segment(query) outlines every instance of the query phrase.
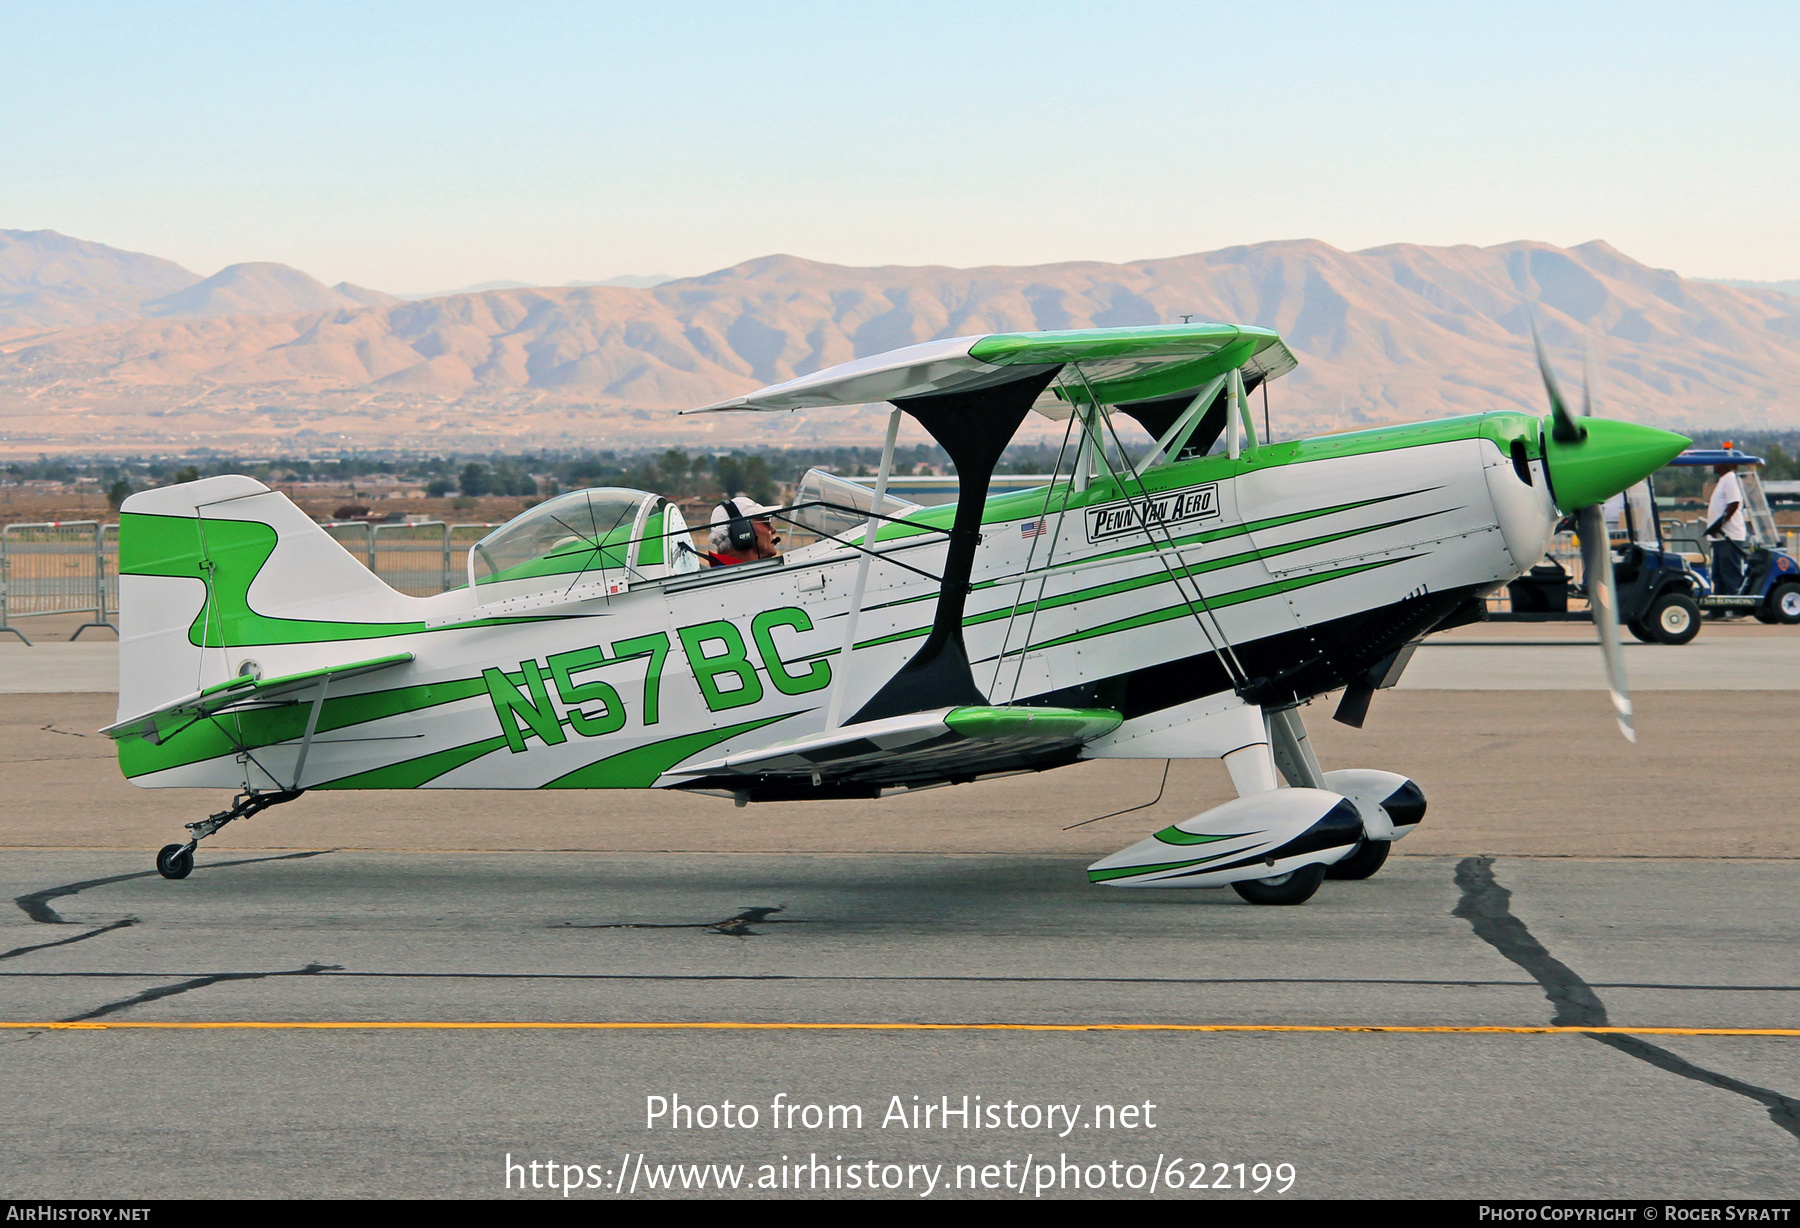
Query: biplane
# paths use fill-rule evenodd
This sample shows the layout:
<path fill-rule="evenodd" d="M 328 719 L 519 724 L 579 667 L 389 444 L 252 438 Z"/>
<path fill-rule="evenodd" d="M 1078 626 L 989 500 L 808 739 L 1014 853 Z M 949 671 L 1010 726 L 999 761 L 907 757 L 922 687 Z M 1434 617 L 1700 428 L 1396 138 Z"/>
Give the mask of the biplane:
<path fill-rule="evenodd" d="M 222 476 L 136 493 L 122 507 L 120 712 L 110 728 L 124 774 L 139 787 L 234 787 L 238 798 L 156 857 L 166 878 L 189 873 L 198 841 L 228 823 L 319 789 L 677 789 L 736 801 L 874 798 L 1105 758 L 1222 759 L 1239 796 L 1094 863 L 1089 879 L 1107 887 L 1232 887 L 1252 903 L 1304 902 L 1327 876 L 1368 877 L 1426 813 L 1419 784 L 1376 768 L 1322 768 L 1298 709 L 1337 691 L 1336 718 L 1359 726 L 1376 692 L 1394 684 L 1423 635 L 1481 617 L 1483 598 L 1538 562 L 1564 513 L 1596 521 L 1588 576 L 1622 730 L 1631 735 L 1600 504 L 1670 460 L 1688 441 L 1666 431 L 1569 412 L 1539 347 L 1552 413 L 1496 412 L 1273 443 L 1259 438 L 1248 395 L 1298 365 L 1276 332 L 1237 324 L 1193 324 L 946 338 L 860 359 L 688 412 L 790 412 L 888 404 L 883 463 L 872 487 L 814 471 L 775 517 L 813 541 L 761 562 L 705 567 L 678 505 L 654 492 L 612 488 L 569 491 L 531 508 L 468 551 L 466 585 L 433 597 L 407 597 L 376 578 L 283 495 L 246 476 Z M 886 491 L 902 416 L 918 422 L 950 455 L 960 480 L 955 505 L 918 508 Z M 1046 486 L 988 497 L 1001 453 L 1031 413 L 1062 423 L 1061 457 Z"/>

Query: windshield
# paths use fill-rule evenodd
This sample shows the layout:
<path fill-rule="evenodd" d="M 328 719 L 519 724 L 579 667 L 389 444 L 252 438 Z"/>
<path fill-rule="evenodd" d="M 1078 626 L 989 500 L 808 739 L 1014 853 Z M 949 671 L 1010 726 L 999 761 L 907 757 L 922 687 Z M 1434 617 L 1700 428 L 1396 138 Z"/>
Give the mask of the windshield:
<path fill-rule="evenodd" d="M 1781 540 L 1760 479 L 1758 468 L 1747 466 L 1737 470 L 1744 497 L 1743 511 L 1747 518 L 1755 545 L 1767 547 L 1778 545 Z"/>
<path fill-rule="evenodd" d="M 855 536 L 866 526 L 868 513 L 874 508 L 873 477 L 866 485 L 814 468 L 807 471 L 798 484 L 794 498 L 795 510 L 788 514 L 793 524 L 818 536 L 842 538 Z M 880 510 L 885 516 L 902 517 L 922 506 L 888 493 Z"/>
<path fill-rule="evenodd" d="M 621 571 L 633 563 L 629 553 L 641 507 L 658 498 L 646 492 L 619 488 L 600 488 L 570 492 L 528 510 L 474 545 L 470 558 L 471 581 L 474 585 L 547 576 L 575 577 L 585 572 Z"/>
<path fill-rule="evenodd" d="M 1610 499 L 1603 505 L 1610 536 L 1653 549 L 1661 549 L 1660 536 L 1650 484 L 1647 480 L 1638 483 Z"/>

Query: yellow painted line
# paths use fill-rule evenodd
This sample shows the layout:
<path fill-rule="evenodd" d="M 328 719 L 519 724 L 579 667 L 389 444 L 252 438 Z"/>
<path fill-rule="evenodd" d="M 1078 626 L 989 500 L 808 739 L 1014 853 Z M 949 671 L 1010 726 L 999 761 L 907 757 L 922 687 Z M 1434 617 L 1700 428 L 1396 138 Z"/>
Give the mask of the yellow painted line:
<path fill-rule="evenodd" d="M 1740 1028 L 1600 1026 L 1582 1027 L 1539 1025 L 1254 1024 L 1103 1023 L 1083 1024 L 932 1023 L 906 1022 L 586 1021 L 189 1021 L 54 1022 L 0 1021 L 0 1029 L 61 1030 L 296 1030 L 495 1031 L 532 1030 L 617 1031 L 723 1030 L 728 1031 L 876 1031 L 1294 1033 L 1496 1034 L 1518 1035 L 1597 1034 L 1683 1036 L 1800 1036 L 1800 1028 Z"/>

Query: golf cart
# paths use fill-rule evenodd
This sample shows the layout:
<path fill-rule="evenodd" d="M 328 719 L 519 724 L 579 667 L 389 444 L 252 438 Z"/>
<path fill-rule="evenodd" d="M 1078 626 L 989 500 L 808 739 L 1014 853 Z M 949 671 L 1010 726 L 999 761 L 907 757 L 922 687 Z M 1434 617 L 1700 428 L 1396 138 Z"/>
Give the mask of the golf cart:
<path fill-rule="evenodd" d="M 1743 493 L 1743 510 L 1750 536 L 1745 544 L 1745 581 L 1740 593 L 1716 593 L 1711 572 L 1710 544 L 1705 537 L 1706 517 L 1689 522 L 1670 521 L 1665 525 L 1671 548 L 1680 552 L 1696 580 L 1695 601 L 1702 611 L 1749 613 L 1763 623 L 1800 625 L 1800 564 L 1780 546 L 1782 541 L 1757 471 L 1764 459 L 1741 452 L 1728 444 L 1724 448 L 1687 450 L 1670 462 L 1670 467 L 1730 465 L 1741 466 L 1738 475 Z M 1640 484 L 1648 490 L 1651 478 Z"/>
<path fill-rule="evenodd" d="M 1683 644 L 1694 638 L 1702 625 L 1697 599 L 1703 584 L 1684 556 L 1663 544 L 1651 486 L 1645 480 L 1610 500 L 1603 507 L 1613 558 L 1621 623 L 1639 640 L 1650 643 Z M 1571 533 L 1574 527 L 1572 518 L 1560 525 L 1555 544 L 1545 561 L 1508 585 L 1514 617 L 1529 619 L 1566 617 L 1569 597 L 1586 597 L 1584 587 L 1563 567 L 1562 558 L 1580 558 Z"/>

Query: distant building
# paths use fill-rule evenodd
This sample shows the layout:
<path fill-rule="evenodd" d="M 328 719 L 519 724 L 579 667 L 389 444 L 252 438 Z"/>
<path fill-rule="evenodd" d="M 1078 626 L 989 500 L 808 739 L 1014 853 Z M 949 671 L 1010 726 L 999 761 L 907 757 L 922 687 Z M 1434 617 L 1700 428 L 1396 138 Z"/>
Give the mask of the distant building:
<path fill-rule="evenodd" d="M 920 476 L 894 476 L 889 479 L 888 489 L 891 494 L 914 503 L 929 506 L 954 503 L 960 490 L 958 478 L 953 475 L 924 475 Z M 994 474 L 989 489 L 990 495 L 1006 494 L 1047 485 L 1052 481 L 1052 475 L 1045 474 L 1029 475 Z M 872 489 L 875 484 L 874 476 L 861 476 L 849 479 Z"/>

